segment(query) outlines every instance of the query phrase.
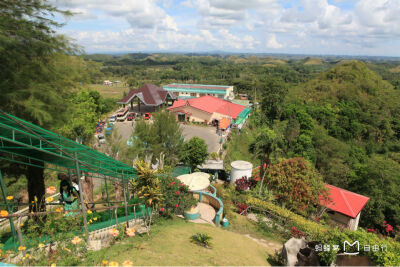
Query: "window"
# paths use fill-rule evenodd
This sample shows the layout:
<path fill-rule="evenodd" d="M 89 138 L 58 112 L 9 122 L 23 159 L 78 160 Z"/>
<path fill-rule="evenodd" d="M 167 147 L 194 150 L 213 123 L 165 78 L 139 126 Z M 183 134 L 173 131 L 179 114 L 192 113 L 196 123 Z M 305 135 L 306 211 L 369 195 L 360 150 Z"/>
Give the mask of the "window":
<path fill-rule="evenodd" d="M 207 94 L 201 93 L 200 92 L 200 97 L 203 96 L 205 96 Z"/>
<path fill-rule="evenodd" d="M 196 93 L 190 93 L 190 96 L 196 97 Z"/>

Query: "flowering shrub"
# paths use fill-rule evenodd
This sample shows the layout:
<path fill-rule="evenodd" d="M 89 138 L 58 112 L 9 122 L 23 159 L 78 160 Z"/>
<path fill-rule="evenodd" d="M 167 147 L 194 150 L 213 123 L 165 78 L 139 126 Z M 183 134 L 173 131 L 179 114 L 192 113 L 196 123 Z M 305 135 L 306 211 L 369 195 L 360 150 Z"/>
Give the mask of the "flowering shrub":
<path fill-rule="evenodd" d="M 167 174 L 162 174 L 159 178 L 161 182 L 161 190 L 163 197 L 163 199 L 160 210 L 160 213 L 164 216 L 170 217 L 174 214 L 183 214 L 184 211 L 189 209 L 193 206 L 196 206 L 197 202 L 189 191 L 189 187 L 181 183 L 178 179 L 171 176 Z"/>
<path fill-rule="evenodd" d="M 256 186 L 257 182 L 256 180 L 252 179 L 253 178 L 248 179 L 247 176 L 243 176 L 242 178 L 236 180 L 235 182 L 236 186 L 236 190 L 238 191 L 242 191 L 254 188 Z"/>

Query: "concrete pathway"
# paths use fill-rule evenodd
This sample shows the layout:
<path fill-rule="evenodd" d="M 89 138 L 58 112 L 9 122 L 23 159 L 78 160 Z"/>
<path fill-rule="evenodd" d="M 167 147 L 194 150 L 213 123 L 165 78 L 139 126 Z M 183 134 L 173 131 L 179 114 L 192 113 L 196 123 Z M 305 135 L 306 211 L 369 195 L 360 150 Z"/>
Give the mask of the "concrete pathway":
<path fill-rule="evenodd" d="M 199 215 L 200 215 L 198 219 L 192 220 L 189 221 L 196 223 L 201 223 L 215 225 L 214 222 L 213 223 L 216 213 L 215 209 L 211 206 L 207 204 L 203 203 L 198 203 Z"/>

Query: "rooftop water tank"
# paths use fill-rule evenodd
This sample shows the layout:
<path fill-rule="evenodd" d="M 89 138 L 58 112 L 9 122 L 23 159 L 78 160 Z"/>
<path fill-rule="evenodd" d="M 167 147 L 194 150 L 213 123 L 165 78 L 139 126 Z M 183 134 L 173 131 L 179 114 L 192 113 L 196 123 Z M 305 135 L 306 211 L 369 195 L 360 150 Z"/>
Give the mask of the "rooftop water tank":
<path fill-rule="evenodd" d="M 252 172 L 253 166 L 250 162 L 239 160 L 231 163 L 231 170 L 230 175 L 231 183 L 235 184 L 235 181 L 245 176 L 248 178 L 249 178 L 252 176 Z"/>

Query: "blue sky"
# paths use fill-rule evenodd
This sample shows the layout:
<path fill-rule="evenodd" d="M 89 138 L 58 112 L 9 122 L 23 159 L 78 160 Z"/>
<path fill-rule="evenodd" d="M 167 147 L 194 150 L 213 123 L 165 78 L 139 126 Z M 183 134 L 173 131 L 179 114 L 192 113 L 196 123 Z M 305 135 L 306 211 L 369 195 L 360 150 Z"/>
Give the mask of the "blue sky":
<path fill-rule="evenodd" d="M 269 53 L 324 54 L 353 55 L 400 56 L 400 0 L 299 0 L 295 1 L 279 0 L 49 0 L 56 6 L 76 13 L 73 17 L 67 18 L 58 17 L 57 19 L 67 24 L 58 31 L 70 37 L 88 53 L 113 52 L 179 51 L 184 52 L 200 52 L 215 51 Z"/>

